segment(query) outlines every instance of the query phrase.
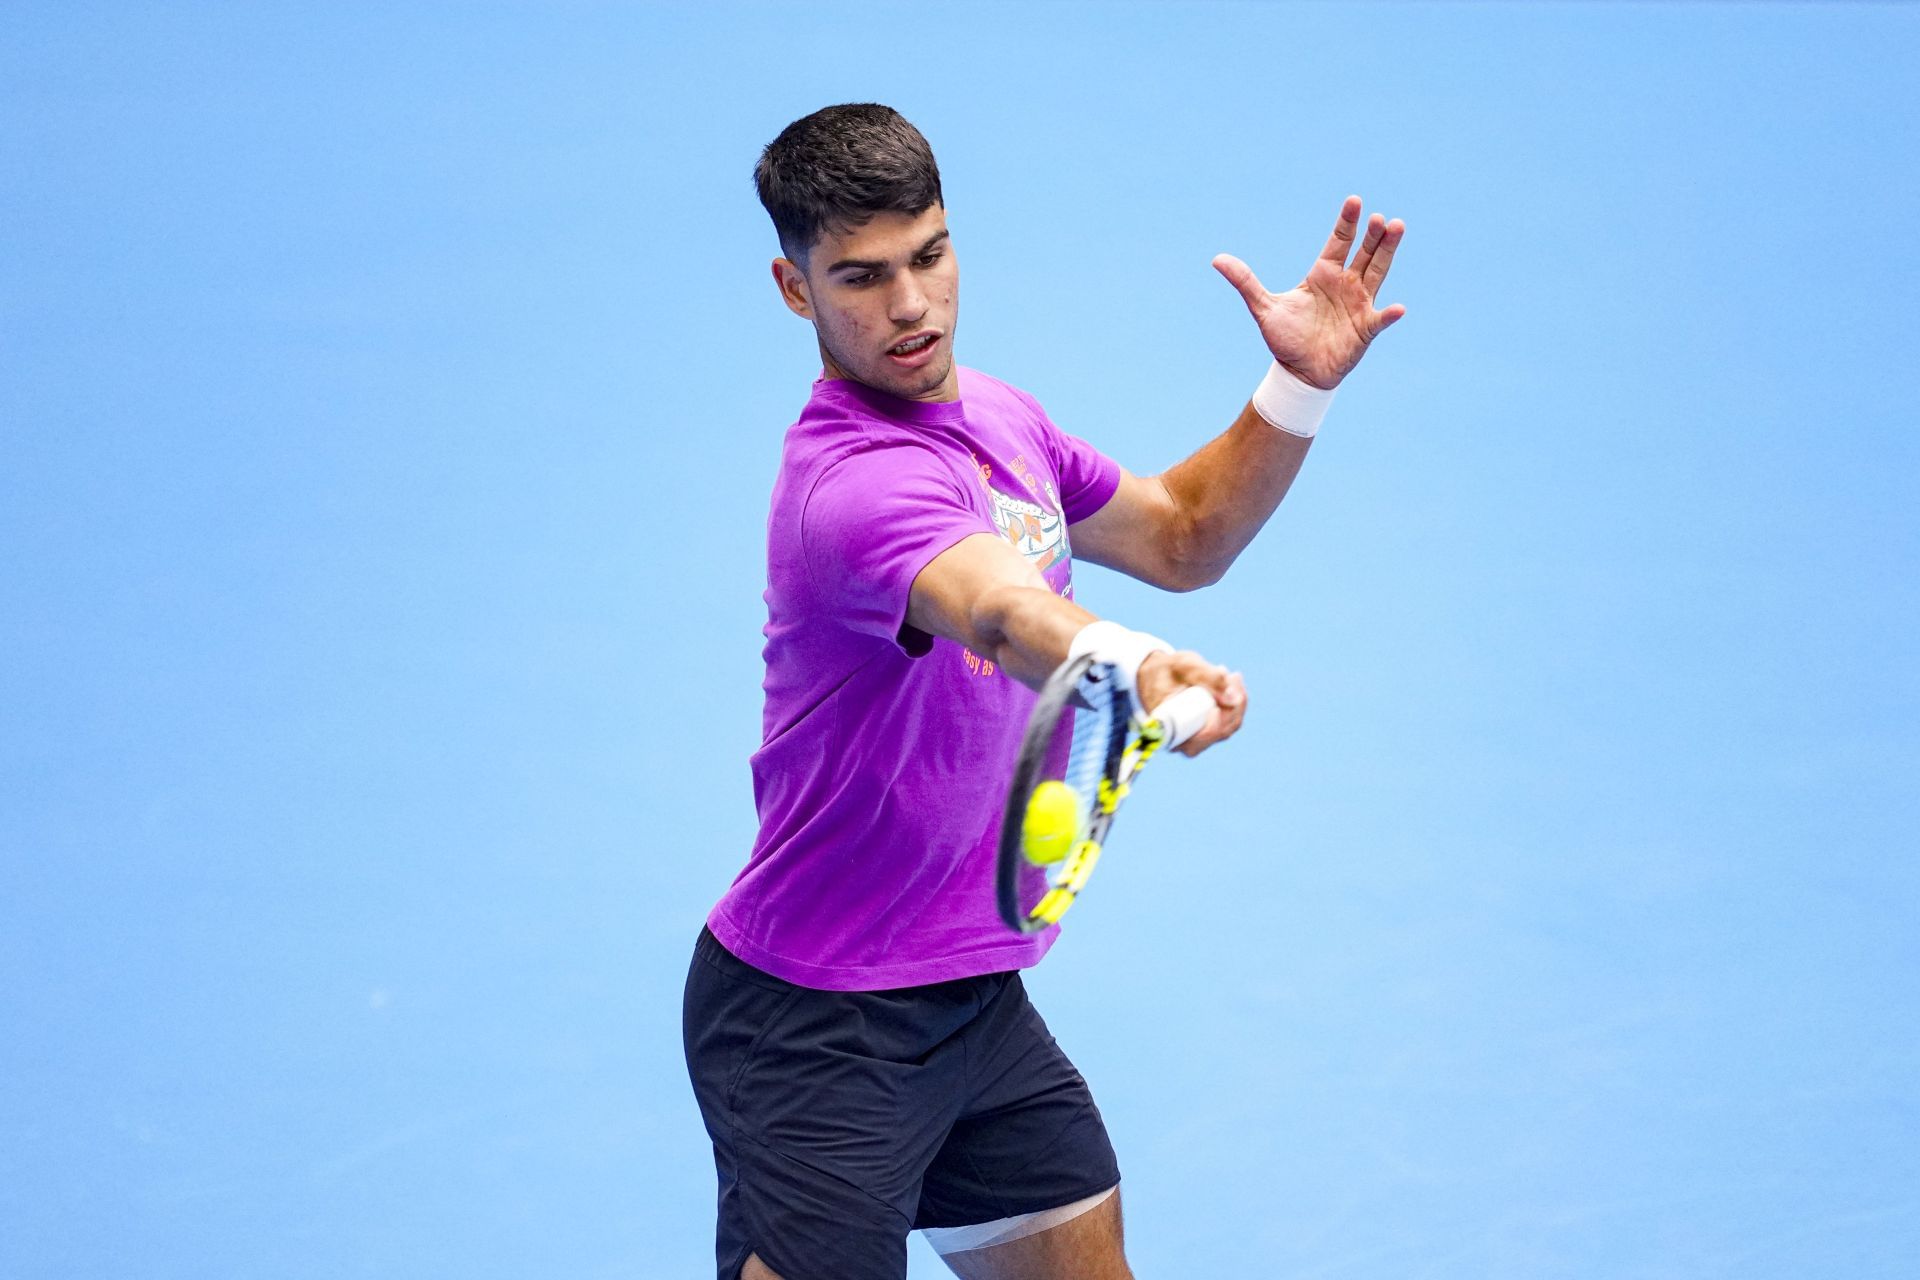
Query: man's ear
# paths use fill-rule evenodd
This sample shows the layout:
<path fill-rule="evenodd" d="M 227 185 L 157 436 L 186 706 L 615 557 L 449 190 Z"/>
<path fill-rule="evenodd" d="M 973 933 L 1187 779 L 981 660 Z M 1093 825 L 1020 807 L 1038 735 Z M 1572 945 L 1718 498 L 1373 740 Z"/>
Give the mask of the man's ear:
<path fill-rule="evenodd" d="M 783 302 L 793 313 L 809 320 L 813 320 L 808 284 L 799 266 L 785 257 L 772 260 L 771 269 Z"/>

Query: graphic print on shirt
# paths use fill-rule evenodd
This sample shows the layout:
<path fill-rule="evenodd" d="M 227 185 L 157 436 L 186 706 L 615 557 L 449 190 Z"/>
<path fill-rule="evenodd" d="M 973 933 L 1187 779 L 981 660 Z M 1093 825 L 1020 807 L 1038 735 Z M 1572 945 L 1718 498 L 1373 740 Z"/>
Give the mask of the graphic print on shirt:
<path fill-rule="evenodd" d="M 1061 503 L 1053 483 L 1030 470 L 1023 455 L 1012 460 L 1011 469 L 1031 493 L 1033 501 L 1011 497 L 992 485 L 993 467 L 974 459 L 979 479 L 991 505 L 993 523 L 998 532 L 1038 570 L 1042 571 L 1068 557 L 1070 553 Z"/>
<path fill-rule="evenodd" d="M 992 505 L 995 526 L 1014 548 L 1039 569 L 1044 570 L 1068 554 L 1064 519 L 1058 510 L 1048 511 L 1044 506 L 1008 497 L 990 486 L 987 491 Z"/>

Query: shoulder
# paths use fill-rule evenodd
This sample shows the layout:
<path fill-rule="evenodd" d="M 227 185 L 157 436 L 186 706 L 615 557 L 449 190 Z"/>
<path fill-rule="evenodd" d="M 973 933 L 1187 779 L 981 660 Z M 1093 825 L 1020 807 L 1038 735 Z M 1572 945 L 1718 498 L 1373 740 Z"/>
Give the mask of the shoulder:
<path fill-rule="evenodd" d="M 962 395 L 968 406 L 969 421 L 998 432 L 1005 443 L 1015 452 L 1039 451 L 1056 461 L 1060 450 L 1060 431 L 1033 395 L 1011 384 L 974 370 L 962 368 L 961 373 Z"/>
<path fill-rule="evenodd" d="M 781 471 L 784 479 L 804 491 L 812 488 L 827 474 L 849 470 L 864 471 L 889 466 L 925 466 L 937 461 L 936 451 L 925 434 L 876 410 L 839 383 L 823 381 L 817 385 L 803 413 L 788 429 L 782 447 Z"/>
<path fill-rule="evenodd" d="M 1046 422 L 1046 416 L 1037 399 L 1025 390 L 977 370 L 962 366 L 958 372 L 962 396 L 970 404 L 1016 409 Z"/>
<path fill-rule="evenodd" d="M 929 475 L 950 475 L 954 469 L 946 452 L 924 441 L 908 438 L 846 441 L 842 446 L 822 456 L 812 470 L 814 487 L 830 478 L 836 484 L 853 480 L 868 481 L 892 476 Z"/>
<path fill-rule="evenodd" d="M 1034 459 L 1043 459 L 1056 474 L 1060 472 L 1071 444 L 1033 395 L 1020 388 L 976 371 L 962 369 L 963 396 L 969 404 L 969 418 L 983 417 L 996 424 L 1012 451 Z M 985 412 L 976 415 L 976 408 Z"/>
<path fill-rule="evenodd" d="M 967 508 L 971 506 L 963 474 L 952 457 L 922 441 L 906 439 L 852 442 L 811 466 L 798 495 L 803 528 L 835 523 L 854 512 L 864 519 L 878 512 L 900 513 L 922 507 Z"/>

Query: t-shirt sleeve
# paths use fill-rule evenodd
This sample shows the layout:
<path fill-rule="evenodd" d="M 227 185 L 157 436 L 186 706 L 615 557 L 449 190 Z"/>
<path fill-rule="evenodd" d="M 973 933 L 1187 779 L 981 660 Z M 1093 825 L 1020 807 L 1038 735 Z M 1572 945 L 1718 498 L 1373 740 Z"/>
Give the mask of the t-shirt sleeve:
<path fill-rule="evenodd" d="M 1082 439 L 1062 432 L 1056 427 L 1053 432 L 1058 453 L 1057 467 L 1061 483 L 1061 497 L 1064 519 L 1071 524 L 1092 515 L 1106 505 L 1118 488 L 1121 471 L 1119 464 Z"/>
<path fill-rule="evenodd" d="M 820 604 L 851 630 L 894 641 L 915 657 L 931 648 L 931 637 L 905 624 L 912 582 L 930 561 L 968 535 L 993 531 L 988 521 L 974 510 L 957 476 L 931 451 L 915 445 L 892 445 L 863 450 L 831 464 L 816 480 L 803 507 L 800 524 L 802 550 L 810 583 Z"/>
<path fill-rule="evenodd" d="M 1021 396 L 1037 417 L 1053 457 L 1064 518 L 1069 525 L 1092 515 L 1106 505 L 1118 488 L 1121 472 L 1119 464 L 1082 439 L 1068 434 L 1059 429 L 1035 400 L 1021 391 Z"/>

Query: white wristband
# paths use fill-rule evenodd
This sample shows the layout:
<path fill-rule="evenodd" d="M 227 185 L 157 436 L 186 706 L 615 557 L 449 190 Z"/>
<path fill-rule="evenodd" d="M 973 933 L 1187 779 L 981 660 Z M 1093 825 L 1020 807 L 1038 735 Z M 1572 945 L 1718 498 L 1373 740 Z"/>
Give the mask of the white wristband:
<path fill-rule="evenodd" d="M 1171 653 L 1174 649 L 1167 642 L 1151 635 L 1129 629 L 1116 622 L 1102 619 L 1085 625 L 1071 640 L 1068 655 L 1069 661 L 1089 654 L 1099 661 L 1113 664 L 1120 671 L 1129 691 L 1137 686 L 1137 676 L 1140 665 L 1153 653 Z"/>
<path fill-rule="evenodd" d="M 1311 386 L 1287 371 L 1276 361 L 1270 367 L 1251 400 L 1253 408 L 1269 424 L 1287 433 L 1306 438 L 1314 437 L 1335 392 Z"/>

